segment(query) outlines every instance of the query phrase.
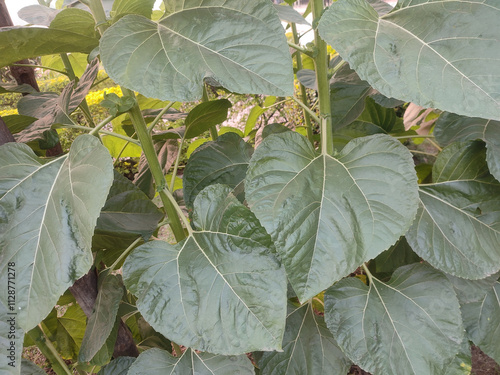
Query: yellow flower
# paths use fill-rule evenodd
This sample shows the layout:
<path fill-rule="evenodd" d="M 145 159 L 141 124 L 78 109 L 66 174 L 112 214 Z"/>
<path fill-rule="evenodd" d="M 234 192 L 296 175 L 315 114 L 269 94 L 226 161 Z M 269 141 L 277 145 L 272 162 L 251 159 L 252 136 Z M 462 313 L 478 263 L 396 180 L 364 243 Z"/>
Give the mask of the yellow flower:
<path fill-rule="evenodd" d="M 108 94 L 113 93 L 118 94 L 116 95 L 121 96 L 123 95 L 119 86 L 114 86 L 116 87 L 107 88 L 102 90 L 91 92 L 86 96 L 87 102 L 89 106 L 96 105 L 100 103 L 103 99 L 103 95 L 105 91 Z"/>
<path fill-rule="evenodd" d="M 17 109 L 8 109 L 6 110 L 0 111 L 0 116 L 2 116 L 17 115 L 18 113 Z"/>

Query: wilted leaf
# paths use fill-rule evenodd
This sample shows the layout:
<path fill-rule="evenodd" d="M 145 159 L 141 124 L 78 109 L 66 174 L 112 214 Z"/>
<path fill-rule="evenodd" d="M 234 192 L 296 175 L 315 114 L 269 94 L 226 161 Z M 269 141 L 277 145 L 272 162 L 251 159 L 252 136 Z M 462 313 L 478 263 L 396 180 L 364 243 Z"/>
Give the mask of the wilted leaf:
<path fill-rule="evenodd" d="M 107 151 L 94 136 L 85 135 L 79 137 L 73 142 L 69 154 L 45 163 L 36 157 L 26 145 L 10 143 L 0 146 L 0 173 L 4 177 L 0 185 L 0 247 L 1 281 L 7 286 L 7 263 L 15 262 L 17 271 L 16 290 L 19 325 L 26 330 L 33 328 L 48 314 L 57 301 L 60 295 L 80 277 L 87 273 L 92 264 L 91 240 L 97 218 L 103 205 L 112 181 L 112 162 Z"/>
<path fill-rule="evenodd" d="M 400 1 L 395 10 L 381 17 L 365 0 L 338 0 L 324 13 L 319 24 L 320 35 L 355 69 L 359 76 L 384 95 L 415 103 L 426 108 L 436 108 L 460 114 L 500 120 L 500 93 L 498 89 L 500 73 L 500 40 L 498 30 L 498 20 L 500 16 L 500 9 L 495 1 L 409 0 Z"/>
<path fill-rule="evenodd" d="M 106 31 L 101 40 L 100 50 L 104 67 L 113 80 L 148 97 L 157 97 L 164 100 L 188 101 L 199 99 L 202 95 L 203 79 L 214 78 L 227 89 L 241 93 L 258 93 L 274 95 L 291 95 L 293 91 L 292 63 L 284 33 L 276 11 L 268 0 L 245 2 L 238 0 L 229 0 L 222 3 L 218 0 L 206 0 L 201 8 L 198 3 L 184 2 L 173 2 L 167 6 L 166 16 L 157 23 L 139 15 L 129 15 L 124 17 Z"/>
<path fill-rule="evenodd" d="M 399 268 L 387 284 L 373 278 L 368 286 L 356 278 L 347 278 L 336 284 L 325 293 L 325 320 L 341 348 L 348 357 L 366 371 L 376 374 L 399 375 L 403 369 L 405 374 L 419 375 L 424 374 L 442 374 L 460 348 L 464 334 L 458 301 L 452 286 L 445 276 L 428 266 L 421 264 L 415 264 Z"/>
<path fill-rule="evenodd" d="M 255 152 L 250 163 L 245 182 L 246 198 L 252 210 L 273 239 L 284 264 L 290 282 L 301 301 L 309 299 L 353 271 L 362 263 L 374 257 L 391 246 L 410 226 L 418 206 L 416 177 L 411 156 L 406 148 L 389 136 L 378 135 L 352 140 L 335 158 L 328 155 L 317 155 L 310 142 L 292 131 L 266 137 Z"/>
<path fill-rule="evenodd" d="M 257 350 L 272 350 L 280 348 L 285 324 L 286 304 L 286 279 L 282 268 L 273 256 L 271 239 L 251 212 L 231 195 L 229 186 L 215 185 L 207 188 L 198 195 L 194 205 L 193 224 L 198 229 L 185 240 L 174 246 L 160 240 L 151 242 L 137 248 L 128 256 L 123 268 L 124 282 L 131 292 L 138 297 L 137 306 L 142 315 L 154 329 L 176 343 L 198 350 L 224 354 L 237 354 Z"/>

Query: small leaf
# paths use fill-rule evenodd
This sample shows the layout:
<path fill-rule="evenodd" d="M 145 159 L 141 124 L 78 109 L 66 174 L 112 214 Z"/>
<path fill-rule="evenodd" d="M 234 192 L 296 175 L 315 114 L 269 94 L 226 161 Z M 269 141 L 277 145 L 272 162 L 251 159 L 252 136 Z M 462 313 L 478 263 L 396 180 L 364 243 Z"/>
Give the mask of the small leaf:
<path fill-rule="evenodd" d="M 127 375 L 129 370 L 129 369 L 136 360 L 136 358 L 132 357 L 118 357 L 105 366 L 101 368 L 97 375 Z"/>
<path fill-rule="evenodd" d="M 481 159 L 484 154 L 480 142 L 466 142 L 447 147 L 438 157 L 433 172 L 433 178 L 437 183 L 420 186 L 420 207 L 415 221 L 406 235 L 407 240 L 415 252 L 436 268 L 455 276 L 472 279 L 484 278 L 500 270 L 500 254 L 497 247 L 500 242 L 500 183 L 496 182 L 491 176 L 485 175 L 484 159 Z"/>
<path fill-rule="evenodd" d="M 208 130 L 213 126 L 217 125 L 227 120 L 228 109 L 232 106 L 231 102 L 226 99 L 222 99 L 218 100 L 210 101 L 200 103 L 190 111 L 185 121 L 185 138 L 190 139 L 198 136 Z"/>
<path fill-rule="evenodd" d="M 0 146 L 0 173 L 4 177 L 0 185 L 0 242 L 2 250 L 0 254 L 0 279 L 7 286 L 7 264 L 15 261 L 18 275 L 16 282 L 17 291 L 16 302 L 19 309 L 17 317 L 20 326 L 28 330 L 38 324 L 50 311 L 64 291 L 89 270 L 92 264 L 91 239 L 98 216 L 112 182 L 112 162 L 107 151 L 95 136 L 85 135 L 79 137 L 73 142 L 69 154 L 45 163 L 36 157 L 26 145 L 10 143 Z"/>
<path fill-rule="evenodd" d="M 149 97 L 157 97 L 163 100 L 190 101 L 201 98 L 204 79 L 213 78 L 229 90 L 236 92 L 285 96 L 293 94 L 293 82 L 292 63 L 283 29 L 276 12 L 269 0 L 256 0 L 251 2 L 207 0 L 203 5 L 187 2 L 173 3 L 167 7 L 166 16 L 157 23 L 138 15 L 125 16 L 107 30 L 101 39 L 100 50 L 103 64 L 110 77 L 116 82 Z M 136 71 L 142 72 L 139 76 Z"/>
<path fill-rule="evenodd" d="M 386 96 L 413 102 L 425 108 L 436 108 L 464 115 L 500 120 L 500 94 L 498 90 L 500 73 L 500 40 L 498 36 L 498 21 L 500 10 L 497 3 L 490 1 L 456 1 L 442 0 L 420 1 L 404 0 L 399 3 L 397 9 L 380 17 L 366 0 L 341 0 L 332 4 L 321 17 L 318 28 L 321 37 L 332 46 L 353 69 L 375 89 Z M 464 47 L 463 40 L 468 40 L 468 44 Z"/>
<path fill-rule="evenodd" d="M 228 133 L 218 137 L 215 142 L 209 142 L 198 148 L 191 156 L 188 162 L 183 175 L 184 197 L 187 207 L 191 208 L 198 193 L 208 186 L 215 184 L 224 184 L 229 186 L 234 189 L 244 181 L 249 162 L 253 151 L 252 147 L 236 134 L 232 133 Z"/>
<path fill-rule="evenodd" d="M 21 8 L 18 12 L 18 17 L 29 24 L 36 25 L 49 26 L 52 21 L 60 11 L 46 6 L 38 5 L 31 5 Z"/>
<path fill-rule="evenodd" d="M 353 140 L 334 158 L 328 155 L 317 155 L 309 140 L 294 132 L 286 132 L 265 138 L 255 152 L 249 166 L 245 182 L 246 198 L 251 209 L 272 237 L 285 267 L 290 282 L 301 301 L 308 300 L 357 268 L 362 263 L 373 258 L 391 246 L 399 237 L 405 233 L 412 222 L 418 206 L 416 177 L 411 156 L 406 148 L 389 136 L 377 135 Z"/>
<path fill-rule="evenodd" d="M 193 349 L 223 354 L 238 354 L 256 350 L 272 350 L 280 348 L 285 324 L 286 304 L 286 279 L 283 270 L 272 254 L 272 241 L 253 214 L 230 194 L 230 188 L 218 184 L 207 188 L 197 196 L 194 207 L 193 223 L 197 231 L 175 246 L 162 241 L 150 242 L 135 249 L 126 259 L 123 269 L 124 281 L 129 290 L 138 297 L 137 306 L 142 315 L 155 330 L 177 343 Z"/>
<path fill-rule="evenodd" d="M 103 279 L 100 283 L 97 296 L 92 313 L 88 320 L 78 357 L 81 362 L 90 362 L 100 349 L 103 347 L 115 324 L 117 314 L 120 301 L 124 293 L 124 288 L 120 277 L 111 274 L 103 275 Z"/>
<path fill-rule="evenodd" d="M 334 285 L 325 294 L 325 320 L 341 348 L 348 357 L 366 371 L 377 374 L 392 375 L 401 374 L 402 368 L 407 375 L 442 374 L 460 348 L 463 338 L 463 328 L 459 305 L 452 286 L 445 276 L 428 266 L 421 264 L 416 264 L 398 268 L 387 284 L 373 278 L 369 287 L 356 278 L 347 278 Z"/>
<path fill-rule="evenodd" d="M 188 348 L 180 358 L 174 357 L 166 351 L 159 349 L 150 349 L 142 353 L 131 366 L 128 375 L 162 375 L 166 374 L 199 375 L 226 375 L 230 374 L 247 375 L 254 375 L 254 367 L 245 355 L 233 356 L 225 356 L 206 353 L 198 353 Z"/>
<path fill-rule="evenodd" d="M 310 303 L 298 308 L 289 305 L 286 330 L 283 341 L 283 352 L 264 352 L 258 363 L 262 375 L 285 375 L 343 374 L 347 373 L 352 363 L 346 358 L 337 345 L 331 333 L 326 326 L 323 317 L 317 316 L 314 312 Z"/>
<path fill-rule="evenodd" d="M 478 301 L 465 304 L 461 307 L 465 326 L 468 336 L 476 345 L 480 347 L 482 351 L 495 360 L 497 363 L 500 362 L 500 349 L 498 343 L 498 333 L 500 329 L 500 282 L 495 282 L 489 289 L 484 297 Z"/>
<path fill-rule="evenodd" d="M 451 113 L 444 113 L 439 118 L 435 127 L 435 132 L 436 140 L 442 145 L 446 146 L 453 142 L 480 139 L 486 142 L 486 157 L 490 172 L 500 182 L 500 121 L 487 120 L 479 118 L 472 118 L 463 116 L 459 116 Z"/>
<path fill-rule="evenodd" d="M 120 97 L 114 93 L 106 94 L 108 93 L 104 92 L 103 97 L 103 101 L 99 102 L 101 106 L 107 108 L 109 112 L 112 116 L 117 116 L 118 114 L 122 114 L 128 111 L 134 106 L 135 102 L 133 98 L 128 96 L 124 96 Z"/>

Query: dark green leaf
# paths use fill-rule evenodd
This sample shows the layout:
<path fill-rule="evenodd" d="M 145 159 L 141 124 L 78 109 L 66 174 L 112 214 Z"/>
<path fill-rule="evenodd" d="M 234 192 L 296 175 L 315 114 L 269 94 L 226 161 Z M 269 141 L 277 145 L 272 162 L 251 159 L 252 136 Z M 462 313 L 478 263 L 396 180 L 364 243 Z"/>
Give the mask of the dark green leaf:
<path fill-rule="evenodd" d="M 486 156 L 490 172 L 500 182 L 500 122 L 496 121 L 460 116 L 450 113 L 443 113 L 437 121 L 435 128 L 435 135 L 438 142 L 444 146 L 456 141 L 463 141 L 479 139 L 483 140 L 486 144 L 487 149 Z"/>
<path fill-rule="evenodd" d="M 436 108 L 460 114 L 500 120 L 500 93 L 498 89 L 500 74 L 500 41 L 498 30 L 498 20 L 500 16 L 500 9 L 497 2 L 492 0 L 470 2 L 466 1 L 433 0 L 427 1 L 404 0 L 399 3 L 397 9 L 381 17 L 365 0 L 341 0 L 334 3 L 322 16 L 318 28 L 321 36 L 355 69 L 359 76 L 382 94 L 414 103 L 426 108 Z M 469 41 L 464 45 L 463 40 Z"/>
<path fill-rule="evenodd" d="M 394 108 L 402 105 L 406 103 L 405 102 L 397 99 L 391 98 L 389 98 L 379 93 L 376 93 L 369 96 L 378 104 L 384 107 L 389 108 Z"/>
<path fill-rule="evenodd" d="M 24 84 L 20 85 L 14 84 L 4 83 L 2 82 L 0 86 L 0 94 L 12 92 L 17 93 L 27 93 L 32 94 L 37 92 L 35 88 L 28 84 Z"/>
<path fill-rule="evenodd" d="M 284 5 L 274 4 L 274 6 L 278 13 L 279 18 L 283 21 L 290 23 L 294 23 L 299 24 L 306 25 L 310 26 L 309 22 L 297 11 L 292 7 L 290 6 Z"/>
<path fill-rule="evenodd" d="M 308 140 L 293 131 L 266 137 L 255 152 L 250 163 L 245 183 L 246 198 L 252 210 L 273 239 L 284 264 L 290 282 L 301 301 L 309 299 L 356 269 L 362 263 L 373 258 L 391 246 L 410 226 L 418 206 L 416 177 L 411 156 L 406 148 L 389 136 L 379 135 L 352 140 L 335 158 L 328 155 L 318 156 Z"/>
<path fill-rule="evenodd" d="M 292 63 L 283 29 L 276 12 L 269 0 L 257 0 L 249 2 L 229 0 L 222 3 L 218 0 L 206 0 L 203 7 L 191 2 L 173 2 L 166 7 L 167 15 L 157 23 L 139 15 L 129 15 L 124 17 L 106 31 L 101 40 L 101 55 L 104 67 L 114 81 L 150 97 L 157 97 L 164 100 L 186 101 L 199 99 L 202 95 L 203 79 L 214 78 L 227 89 L 241 93 L 267 94 L 284 96 L 293 94 L 293 82 Z"/>
<path fill-rule="evenodd" d="M 296 74 L 297 78 L 301 84 L 307 88 L 315 90 L 318 90 L 317 83 L 316 74 L 314 70 L 308 69 L 301 69 L 303 70 L 299 70 Z"/>
<path fill-rule="evenodd" d="M 486 149 L 484 143 L 479 141 L 470 141 L 468 142 L 460 142 L 454 143 L 444 148 L 437 158 L 433 166 L 432 177 L 434 183 L 458 180 L 476 180 L 485 177 L 489 175 L 488 167 L 486 161 Z"/>
<path fill-rule="evenodd" d="M 157 228 L 158 222 L 164 216 L 153 202 L 137 187 L 129 180 L 115 171 L 115 177 L 105 204 L 98 219 L 92 243 L 93 249 L 117 249 L 122 250 L 128 247 L 137 237 L 141 236 L 146 240 L 150 237 Z"/>
<path fill-rule="evenodd" d="M 97 375 L 127 375 L 130 367 L 135 362 L 136 358 L 130 357 L 118 357 L 105 366 L 101 368 Z"/>
<path fill-rule="evenodd" d="M 38 145 L 40 149 L 44 150 L 48 150 L 56 146 L 59 142 L 59 137 L 57 131 L 52 129 L 50 129 L 43 132 L 41 137 L 38 141 Z"/>
<path fill-rule="evenodd" d="M 462 306 L 462 311 L 465 327 L 469 338 L 485 353 L 497 362 L 500 362 L 500 348 L 498 344 L 498 333 L 500 329 L 500 282 L 495 282 L 489 289 L 484 297 L 477 301 L 468 303 Z"/>
<path fill-rule="evenodd" d="M 21 8 L 18 12 L 18 17 L 29 24 L 36 25 L 49 26 L 52 21 L 55 17 L 60 11 L 46 6 L 38 5 L 31 5 Z"/>
<path fill-rule="evenodd" d="M 421 264 L 415 264 L 399 268 L 387 284 L 373 278 L 368 286 L 356 278 L 347 278 L 336 284 L 325 293 L 325 320 L 341 348 L 348 357 L 366 371 L 376 374 L 393 375 L 400 375 L 404 369 L 405 374 L 419 375 L 424 374 L 443 374 L 445 370 L 460 348 L 464 335 L 459 305 L 452 286 L 445 276 L 428 266 Z"/>
<path fill-rule="evenodd" d="M 263 131 L 262 132 L 262 139 L 264 139 L 270 135 L 272 134 L 276 134 L 290 131 L 291 130 L 287 127 L 283 125 L 274 123 L 276 124 L 270 124 L 264 127 Z"/>
<path fill-rule="evenodd" d="M 258 361 L 262 375 L 304 375 L 327 374 L 346 374 L 352 364 L 339 349 L 331 333 L 326 326 L 323 317 L 317 316 L 314 312 L 311 304 L 307 304 L 299 308 L 289 305 L 289 310 L 283 344 L 283 352 L 265 352 Z"/>
<path fill-rule="evenodd" d="M 21 100 L 18 108 L 21 114 L 39 118 L 29 126 L 15 135 L 17 142 L 28 142 L 39 139 L 44 132 L 50 129 L 53 124 L 72 124 L 73 122 L 68 116 L 75 111 L 86 96 L 89 91 L 91 86 L 97 75 L 99 66 L 99 62 L 96 58 L 87 68 L 75 88 L 72 81 L 65 87 L 60 96 L 56 97 L 52 94 L 46 95 L 37 95 L 32 99 Z M 35 107 L 38 102 L 45 104 L 39 108 Z"/>
<path fill-rule="evenodd" d="M 120 277 L 108 273 L 100 283 L 97 296 L 92 313 L 88 320 L 79 355 L 79 361 L 88 362 L 93 358 L 105 343 L 112 330 L 115 323 L 119 305 L 124 292 L 123 284 Z"/>
<path fill-rule="evenodd" d="M 73 143 L 69 154 L 43 164 L 26 145 L 11 143 L 0 146 L 0 173 L 4 177 L 0 183 L 0 242 L 2 250 L 0 254 L 0 276 L 3 284 L 7 286 L 7 262 L 15 262 L 18 274 L 16 282 L 17 291 L 18 321 L 20 326 L 28 330 L 38 324 L 50 311 L 64 291 L 89 270 L 92 264 L 91 239 L 98 216 L 112 182 L 112 161 L 109 154 L 96 137 L 88 135 L 78 137 Z"/>
<path fill-rule="evenodd" d="M 194 206 L 193 225 L 198 229 L 185 240 L 174 246 L 162 241 L 153 241 L 137 248 L 126 259 L 123 269 L 124 281 L 131 292 L 138 297 L 137 308 L 153 328 L 178 344 L 198 350 L 224 354 L 237 354 L 257 350 L 280 350 L 285 323 L 286 307 L 286 279 L 283 270 L 272 254 L 272 241 L 253 214 L 230 194 L 230 188 L 216 185 L 207 188 L 197 196 Z"/>
<path fill-rule="evenodd" d="M 186 350 L 180 358 L 174 357 L 169 353 L 163 350 L 157 349 L 151 349 L 142 353 L 133 364 L 130 368 L 128 375 L 162 375 L 166 374 L 179 375 L 228 375 L 233 374 L 250 375 L 254 375 L 254 367 L 246 355 L 230 356 L 217 355 L 206 353 L 198 353 L 190 349 Z"/>
<path fill-rule="evenodd" d="M 111 14 L 113 23 L 117 21 L 125 15 L 130 14 L 136 14 L 141 15 L 148 18 L 151 18 L 154 4 L 156 0 L 115 0 L 112 7 Z"/>
<path fill-rule="evenodd" d="M 190 111 L 185 121 L 185 138 L 190 139 L 198 136 L 208 130 L 213 126 L 217 125 L 223 122 L 227 119 L 228 110 L 232 105 L 230 101 L 226 99 L 217 100 L 206 102 L 202 102 Z"/>
<path fill-rule="evenodd" d="M 98 40 L 81 33 L 55 29 L 35 27 L 5 27 L 0 30 L 0 67 L 8 65 L 20 60 L 33 57 L 58 53 L 76 52 L 89 53 L 98 45 Z M 57 39 L 57 43 L 53 42 Z"/>
<path fill-rule="evenodd" d="M 135 102 L 133 98 L 128 96 L 124 96 L 120 97 L 114 93 L 106 94 L 108 93 L 104 92 L 103 97 L 103 101 L 99 102 L 101 106 L 107 108 L 111 115 L 114 116 L 124 113 L 131 109 L 134 106 Z"/>
<path fill-rule="evenodd" d="M 404 237 L 401 237 L 398 242 L 389 249 L 383 252 L 369 263 L 369 269 L 376 277 L 382 280 L 383 279 L 389 278 L 396 269 L 402 266 L 418 262 L 421 260 L 419 256 L 414 253 Z"/>
<path fill-rule="evenodd" d="M 377 126 L 381 128 L 385 133 L 397 132 L 404 132 L 405 130 L 402 120 L 396 116 L 394 109 L 390 108 L 386 108 L 378 104 L 371 98 L 367 97 L 365 100 L 365 107 L 363 111 L 360 116 L 356 119 L 354 123 L 369 123 Z"/>
<path fill-rule="evenodd" d="M 243 184 L 248 166 L 253 150 L 251 146 L 244 141 L 241 137 L 234 133 L 228 133 L 218 137 L 217 141 L 206 143 L 199 147 L 191 156 L 183 174 L 183 183 L 184 199 L 187 207 L 191 208 L 198 193 L 208 186 L 219 183 L 228 185 L 235 190 L 239 185 Z"/>
<path fill-rule="evenodd" d="M 95 20 L 90 12 L 81 9 L 73 8 L 66 8 L 57 14 L 55 18 L 50 24 L 50 28 L 83 35 L 96 40 L 96 43 L 92 49 L 98 45 L 99 34 L 96 28 Z M 68 51 L 71 52 L 81 52 L 90 53 L 91 50 L 87 51 Z"/>
<path fill-rule="evenodd" d="M 36 118 L 28 116 L 20 115 L 10 115 L 8 116 L 2 117 L 2 119 L 5 123 L 12 134 L 15 134 L 21 131 L 30 125 L 35 121 L 37 120 Z"/>

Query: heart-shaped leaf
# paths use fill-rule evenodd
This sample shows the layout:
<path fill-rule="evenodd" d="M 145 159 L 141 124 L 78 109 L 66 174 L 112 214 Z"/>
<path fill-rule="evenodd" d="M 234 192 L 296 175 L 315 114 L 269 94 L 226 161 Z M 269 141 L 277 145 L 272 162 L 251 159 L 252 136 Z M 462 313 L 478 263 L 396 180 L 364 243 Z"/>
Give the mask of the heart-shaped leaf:
<path fill-rule="evenodd" d="M 300 307 L 289 306 L 289 313 L 287 319 L 287 325 L 283 341 L 283 352 L 265 352 L 258 362 L 262 375 L 284 375 L 327 374 L 342 374 L 347 373 L 352 363 L 341 351 L 337 345 L 331 333 L 326 326 L 324 318 L 315 314 L 311 304 L 306 304 Z"/>
<path fill-rule="evenodd" d="M 252 147 L 244 141 L 241 137 L 234 133 L 227 133 L 218 137 L 216 141 L 206 143 L 198 148 L 191 156 L 183 174 L 184 198 L 187 207 L 192 207 L 195 199 L 199 192 L 208 186 L 217 183 L 225 184 L 233 188 L 237 188 L 244 181 L 250 158 L 253 152 Z"/>
<path fill-rule="evenodd" d="M 472 279 L 484 278 L 500 270 L 500 254 L 497 247 L 500 242 L 500 184 L 489 175 L 484 176 L 484 149 L 479 142 L 464 142 L 449 146 L 439 155 L 433 170 L 433 178 L 437 183 L 420 186 L 420 206 L 417 216 L 406 237 L 414 251 L 436 268 L 455 276 Z M 483 178 L 476 178 L 479 172 Z"/>
<path fill-rule="evenodd" d="M 362 263 L 373 258 L 391 246 L 409 228 L 418 206 L 416 177 L 410 152 L 399 142 L 386 135 L 378 135 L 356 139 L 347 144 L 335 158 L 328 155 L 317 156 L 315 150 L 307 139 L 293 131 L 266 137 L 252 157 L 245 182 L 246 198 L 252 210 L 273 239 L 284 264 L 290 282 L 301 301 L 309 299 L 353 271 Z"/>
<path fill-rule="evenodd" d="M 166 5 L 167 15 L 157 23 L 138 15 L 129 15 L 124 17 L 106 31 L 101 40 L 100 50 L 103 64 L 107 72 L 114 81 L 149 97 L 155 97 L 165 100 L 187 101 L 199 99 L 202 95 L 203 79 L 213 78 L 229 90 L 241 93 L 256 93 L 284 96 L 293 94 L 293 75 L 291 58 L 282 26 L 272 3 L 267 0 L 255 0 L 247 3 L 237 0 L 205 0 L 202 7 L 197 2 L 175 1 Z"/>
<path fill-rule="evenodd" d="M 3 177 L 0 184 L 0 276 L 3 284 L 7 285 L 7 263 L 14 262 L 16 266 L 16 305 L 19 310 L 17 318 L 20 326 L 26 330 L 33 328 L 49 313 L 61 294 L 79 278 L 87 273 L 92 264 L 91 240 L 96 222 L 112 182 L 112 161 L 107 151 L 96 137 L 84 134 L 75 140 L 68 155 L 45 163 L 36 157 L 29 147 L 21 144 L 8 143 L 0 147 L 0 173 Z M 2 301 L 7 302 L 2 295 Z"/>
<path fill-rule="evenodd" d="M 426 1 L 402 0 L 394 11 L 380 17 L 366 0 L 338 0 L 324 13 L 318 27 L 320 34 L 350 65 L 356 72 L 374 88 L 384 95 L 415 103 L 425 108 L 435 108 L 469 116 L 500 120 L 500 63 L 500 41 L 498 30 L 498 20 L 500 16 L 500 7 L 493 1 L 432 0 Z"/>
<path fill-rule="evenodd" d="M 224 356 L 205 353 L 198 353 L 190 349 L 186 350 L 180 357 L 174 357 L 166 351 L 158 349 L 151 349 L 142 353 L 133 364 L 130 368 L 128 375 L 162 375 L 167 374 L 178 375 L 227 375 L 231 374 L 246 375 L 254 375 L 254 367 L 245 355 L 233 356 Z"/>
<path fill-rule="evenodd" d="M 435 127 L 435 132 L 436 140 L 441 144 L 445 146 L 453 142 L 480 139 L 486 143 L 486 157 L 491 174 L 500 182 L 500 122 L 478 118 L 472 118 L 463 116 L 459 116 L 451 113 L 444 113 L 439 118 Z"/>
<path fill-rule="evenodd" d="M 376 374 L 399 375 L 403 369 L 405 374 L 417 375 L 426 374 L 442 374 L 460 348 L 464 335 L 459 304 L 451 283 L 439 272 L 423 264 L 415 264 L 402 267 L 395 271 L 390 281 L 386 283 L 370 277 L 369 287 L 356 278 L 347 278 L 336 284 L 325 293 L 325 320 L 341 348 L 348 357 L 366 371 Z"/>
<path fill-rule="evenodd" d="M 135 249 L 127 259 L 123 268 L 124 280 L 129 290 L 138 297 L 137 306 L 142 315 L 154 329 L 177 343 L 197 350 L 223 354 L 239 354 L 255 350 L 269 350 L 280 349 L 285 322 L 286 308 L 286 279 L 283 270 L 272 254 L 272 241 L 253 214 L 230 193 L 231 188 L 213 184 L 198 195 L 194 207 L 193 222 L 197 230 L 185 240 L 174 246 L 162 241 L 153 241 Z"/>

